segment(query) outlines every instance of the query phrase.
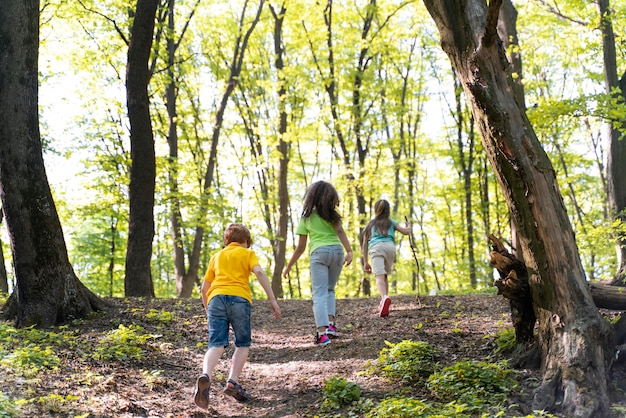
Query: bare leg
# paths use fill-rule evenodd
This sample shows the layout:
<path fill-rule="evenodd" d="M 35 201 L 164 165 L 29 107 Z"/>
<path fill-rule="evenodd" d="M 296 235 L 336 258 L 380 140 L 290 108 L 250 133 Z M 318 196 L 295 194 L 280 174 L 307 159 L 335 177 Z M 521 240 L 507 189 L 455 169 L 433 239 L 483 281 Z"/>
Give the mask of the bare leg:
<path fill-rule="evenodd" d="M 232 357 L 232 363 L 230 373 L 228 378 L 237 382 L 239 381 L 239 377 L 247 360 L 249 352 L 249 347 L 236 347 Z"/>
<path fill-rule="evenodd" d="M 214 369 L 221 357 L 224 351 L 224 347 L 212 347 L 207 350 L 204 357 L 203 366 L 203 373 L 211 377 L 213 373 Z"/>
<path fill-rule="evenodd" d="M 386 273 L 381 275 L 376 275 L 376 283 L 377 289 L 381 297 L 381 300 L 385 298 L 388 294 L 388 281 Z"/>

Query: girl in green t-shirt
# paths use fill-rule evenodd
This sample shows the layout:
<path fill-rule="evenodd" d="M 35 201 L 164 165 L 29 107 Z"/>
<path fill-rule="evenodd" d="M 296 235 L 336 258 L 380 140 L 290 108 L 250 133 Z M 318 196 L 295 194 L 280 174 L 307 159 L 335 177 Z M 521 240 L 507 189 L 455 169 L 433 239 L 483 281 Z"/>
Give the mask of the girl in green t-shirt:
<path fill-rule="evenodd" d="M 292 267 L 304 252 L 309 238 L 310 267 L 312 288 L 313 311 L 317 330 L 314 344 L 325 345 L 330 343 L 330 337 L 334 337 L 338 334 L 335 325 L 336 306 L 335 293 L 335 287 L 343 266 L 352 263 L 352 250 L 346 234 L 342 227 L 341 217 L 337 211 L 339 203 L 339 198 L 335 189 L 329 182 L 319 181 L 312 184 L 305 195 L 302 215 L 296 231 L 299 238 L 297 246 L 290 260 L 283 273 L 284 278 L 288 275 Z"/>

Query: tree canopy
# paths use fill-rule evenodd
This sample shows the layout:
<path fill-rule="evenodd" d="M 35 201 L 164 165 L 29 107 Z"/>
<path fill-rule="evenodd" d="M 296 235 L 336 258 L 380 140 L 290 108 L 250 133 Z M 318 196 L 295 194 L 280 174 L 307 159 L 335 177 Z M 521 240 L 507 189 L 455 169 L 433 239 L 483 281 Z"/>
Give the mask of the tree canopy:
<path fill-rule="evenodd" d="M 487 258 L 489 233 L 507 240 L 510 235 L 508 210 L 475 133 L 472 118 L 454 72 L 439 45 L 439 33 L 421 1 L 341 2 L 249 2 L 180 0 L 160 3 L 150 61 L 149 94 L 156 155 L 155 233 L 151 266 L 156 296 L 177 296 L 172 239 L 172 220 L 176 218 L 180 231 L 175 240 L 189 264 L 200 226 L 202 244 L 193 281 L 202 274 L 209 256 L 221 245 L 221 234 L 228 222 L 241 221 L 251 226 L 256 248 L 269 272 L 275 264 L 275 243 L 285 239 L 289 255 L 304 190 L 314 179 L 328 179 L 339 189 L 346 229 L 355 243 L 376 199 L 386 196 L 392 203 L 395 218 L 413 221 L 418 272 L 407 240 L 402 240 L 394 283 L 398 292 L 426 292 L 489 287 L 494 279 Z M 41 4 L 40 109 L 46 166 L 68 244 L 70 259 L 80 279 L 99 295 L 123 296 L 129 207 L 130 127 L 125 105 L 126 54 L 134 15 L 125 2 L 76 2 L 46 1 Z M 611 235 L 616 229 L 607 213 L 605 145 L 600 139 L 602 122 L 620 117 L 619 107 L 608 106 L 602 76 L 598 10 L 591 5 L 566 1 L 557 10 L 537 1 L 518 4 L 518 49 L 524 60 L 523 80 L 529 119 L 554 166 L 574 228 L 585 272 L 590 280 L 610 280 L 616 261 Z M 278 234 L 279 163 L 286 152 L 289 160 L 286 182 L 289 220 L 286 237 Z M 338 290 L 343 297 L 367 294 L 359 262 L 344 271 L 347 285 Z M 307 296 L 307 270 L 282 285 L 285 297 Z M 238 41 L 250 29 L 258 6 L 262 13 L 245 46 Z M 224 103 L 226 89 L 233 83 L 233 64 L 241 65 L 233 91 Z M 210 184 L 206 182 L 213 143 L 216 156 Z M 280 39 L 283 66 L 276 66 L 276 39 Z M 172 121 L 177 139 L 177 155 L 171 154 Z M 168 88 L 175 92 L 175 114 L 169 108 Z M 282 37 L 275 38 L 276 18 L 280 16 Z M 616 29 L 624 12 L 615 8 Z M 220 134 L 213 140 L 219 118 Z M 179 208 L 173 217 L 173 198 Z"/>

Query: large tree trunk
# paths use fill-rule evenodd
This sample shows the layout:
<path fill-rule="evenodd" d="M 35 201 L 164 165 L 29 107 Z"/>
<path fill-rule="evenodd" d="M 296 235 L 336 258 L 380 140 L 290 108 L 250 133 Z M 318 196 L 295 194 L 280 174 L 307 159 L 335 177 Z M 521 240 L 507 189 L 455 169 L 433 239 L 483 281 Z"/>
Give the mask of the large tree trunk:
<path fill-rule="evenodd" d="M 607 192 L 609 204 L 610 215 L 623 224 L 626 223 L 626 163 L 626 144 L 617 125 L 610 121 L 606 123 L 607 141 Z M 612 23 L 613 18 L 609 0 L 596 0 L 601 18 L 600 28 L 602 33 L 603 51 L 603 59 L 606 94 L 612 94 L 619 86 L 622 95 L 617 95 L 622 102 L 626 102 L 626 73 L 618 83 L 618 78 L 615 39 Z M 626 285 L 626 233 L 618 231 L 616 236 L 617 267 L 612 284 L 623 286 Z M 622 132 L 626 127 L 626 121 L 621 126 Z"/>
<path fill-rule="evenodd" d="M 2 245 L 2 241 L 0 239 L 0 292 L 8 293 L 8 280 L 5 263 L 5 259 Z M 0 225 L 2 225 L 3 218 L 3 214 L 0 209 Z"/>
<path fill-rule="evenodd" d="M 131 156 L 132 164 L 130 172 L 129 199 L 130 210 L 129 217 L 129 227 L 125 269 L 125 296 L 154 297 L 154 288 L 151 271 L 152 244 L 154 235 L 154 220 L 153 216 L 156 169 L 155 148 L 149 106 L 148 85 L 151 75 L 148 64 L 152 47 L 154 27 L 158 0 L 138 0 L 132 28 L 128 54 L 126 81 L 128 114 L 130 125 Z"/>
<path fill-rule="evenodd" d="M 515 99 L 507 61 L 496 28 L 501 0 L 491 1 L 488 9 L 484 0 L 423 0 L 438 27 L 443 48 L 450 58 L 462 82 L 482 137 L 483 145 L 504 195 L 517 230 L 529 276 L 530 289 L 538 325 L 538 339 L 541 352 L 543 381 L 534 394 L 533 408 L 561 412 L 569 416 L 585 417 L 606 416 L 610 413 L 607 380 L 614 353 L 614 335 L 608 323 L 599 314 L 591 299 L 572 229 L 557 183 L 555 173 L 523 110 Z"/>
<path fill-rule="evenodd" d="M 38 57 L 39 35 L 39 0 L 22 0 L 0 2 L 0 122 L 0 192 L 3 210 L 11 243 L 16 275 L 16 288 L 3 310 L 3 319 L 15 319 L 16 326 L 23 327 L 34 325 L 45 327 L 61 323 L 70 318 L 83 318 L 93 311 L 105 308 L 105 303 L 91 293 L 77 278 L 69 261 L 63 234 L 45 171 L 39 128 L 38 111 Z"/>

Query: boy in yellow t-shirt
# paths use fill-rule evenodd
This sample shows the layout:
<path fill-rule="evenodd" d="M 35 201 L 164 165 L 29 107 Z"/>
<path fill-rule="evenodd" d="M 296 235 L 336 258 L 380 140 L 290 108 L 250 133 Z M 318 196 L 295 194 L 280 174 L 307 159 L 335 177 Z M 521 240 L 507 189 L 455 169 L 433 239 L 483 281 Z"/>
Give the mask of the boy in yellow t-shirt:
<path fill-rule="evenodd" d="M 194 398 L 196 405 L 203 409 L 208 409 L 212 374 L 225 349 L 229 344 L 229 326 L 233 328 L 235 349 L 232 358 L 232 364 L 224 393 L 240 401 L 247 401 L 251 396 L 237 381 L 246 362 L 251 344 L 251 321 L 252 299 L 248 281 L 250 273 L 254 273 L 267 295 L 276 319 L 280 318 L 281 312 L 266 274 L 259 264 L 256 254 L 249 248 L 252 244 L 250 232 L 243 224 L 231 224 L 226 230 L 224 236 L 225 247 L 211 258 L 201 290 L 202 302 L 208 318 L 209 346 L 203 361 L 203 374 L 198 378 Z"/>

